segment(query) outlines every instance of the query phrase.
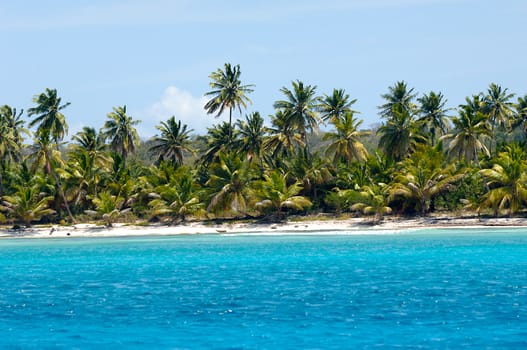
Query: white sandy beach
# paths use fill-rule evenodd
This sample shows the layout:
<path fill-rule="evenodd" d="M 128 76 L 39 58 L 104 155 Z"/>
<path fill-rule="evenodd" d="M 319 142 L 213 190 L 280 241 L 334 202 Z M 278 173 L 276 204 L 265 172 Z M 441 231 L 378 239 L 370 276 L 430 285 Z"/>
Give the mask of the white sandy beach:
<path fill-rule="evenodd" d="M 368 218 L 352 218 L 348 219 L 292 221 L 283 223 L 269 224 L 262 224 L 238 222 L 218 224 L 195 222 L 169 226 L 158 224 L 151 224 L 146 226 L 123 224 L 116 224 L 110 228 L 94 224 L 78 224 L 70 226 L 53 225 L 31 227 L 26 229 L 16 230 L 5 228 L 0 229 L 0 238 L 46 238 L 69 237 L 114 237 L 137 236 L 162 236 L 188 234 L 253 234 L 270 235 L 287 233 L 292 234 L 339 234 L 388 234 L 411 230 L 415 230 L 431 228 L 449 228 L 504 227 L 527 227 L 527 218 L 463 218 L 442 216 L 438 217 L 414 218 L 410 219 L 389 217 L 384 219 L 380 224 L 374 225 L 370 224 Z"/>

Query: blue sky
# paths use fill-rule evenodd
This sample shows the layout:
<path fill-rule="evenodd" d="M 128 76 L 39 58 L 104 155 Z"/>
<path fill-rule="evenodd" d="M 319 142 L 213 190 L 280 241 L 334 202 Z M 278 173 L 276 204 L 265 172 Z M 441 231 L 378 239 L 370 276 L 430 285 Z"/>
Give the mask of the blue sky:
<path fill-rule="evenodd" d="M 318 94 L 330 94 L 333 88 L 343 88 L 358 101 L 355 106 L 366 126 L 381 122 L 376 107 L 382 103 L 381 95 L 397 80 L 404 80 L 418 92 L 441 91 L 448 99 L 448 105 L 455 108 L 465 97 L 485 90 L 492 81 L 523 97 L 527 92 L 527 39 L 526 35 L 527 1 L 521 0 L 281 0 L 251 1 L 171 0 L 92 0 L 0 1 L 0 37 L 3 45 L 1 65 L 0 103 L 26 109 L 32 106 L 32 97 L 48 87 L 57 89 L 61 97 L 72 104 L 64 111 L 70 126 L 70 136 L 85 125 L 101 128 L 113 106 L 126 105 L 130 115 L 142 121 L 138 129 L 144 139 L 156 134 L 155 125 L 173 115 L 200 133 L 219 121 L 203 112 L 204 94 L 209 88 L 209 74 L 227 62 L 241 65 L 243 84 L 255 84 L 255 91 L 249 96 L 253 102 L 248 111 L 259 111 L 264 117 L 273 113 L 273 102 L 282 98 L 280 88 L 299 78 L 306 84 L 317 85 Z"/>

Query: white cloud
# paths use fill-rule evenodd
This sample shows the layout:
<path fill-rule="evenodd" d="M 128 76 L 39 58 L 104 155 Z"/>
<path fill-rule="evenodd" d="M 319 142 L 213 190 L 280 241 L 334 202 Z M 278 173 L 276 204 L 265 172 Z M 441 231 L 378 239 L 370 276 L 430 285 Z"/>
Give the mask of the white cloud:
<path fill-rule="evenodd" d="M 152 135 L 156 133 L 155 125 L 158 125 L 160 121 L 165 121 L 174 115 L 177 120 L 181 120 L 182 124 L 187 124 L 189 129 L 193 129 L 196 134 L 204 134 L 209 127 L 223 120 L 227 120 L 228 117 L 223 116 L 215 119 L 212 115 L 208 115 L 204 109 L 204 105 L 207 103 L 207 98 L 203 96 L 193 96 L 190 92 L 181 89 L 175 86 L 169 86 L 164 91 L 160 99 L 149 107 L 142 114 L 142 121 L 143 127 L 148 128 L 145 132 Z"/>

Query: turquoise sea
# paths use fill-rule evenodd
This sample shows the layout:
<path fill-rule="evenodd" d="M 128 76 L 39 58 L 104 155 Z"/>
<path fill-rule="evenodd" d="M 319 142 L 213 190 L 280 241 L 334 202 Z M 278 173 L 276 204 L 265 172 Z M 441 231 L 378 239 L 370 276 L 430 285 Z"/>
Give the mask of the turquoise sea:
<path fill-rule="evenodd" d="M 163 237 L 80 239 L 5 239 L 0 241 L 0 348 L 40 349 L 44 348 L 225 349 L 303 349 L 392 348 L 518 349 L 527 347 L 527 229 L 452 230 L 423 230 L 384 235 L 347 235 L 343 234 L 307 235 L 198 235 Z"/>

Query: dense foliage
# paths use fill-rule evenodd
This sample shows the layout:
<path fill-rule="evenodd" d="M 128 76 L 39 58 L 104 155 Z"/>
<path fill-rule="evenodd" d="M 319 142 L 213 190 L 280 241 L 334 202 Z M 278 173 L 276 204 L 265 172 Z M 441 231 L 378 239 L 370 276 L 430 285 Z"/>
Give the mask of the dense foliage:
<path fill-rule="evenodd" d="M 381 95 L 385 102 L 379 108 L 382 124 L 374 130 L 361 129 L 362 122 L 353 108 L 355 101 L 341 88 L 320 96 L 316 87 L 295 79 L 290 87 L 281 87 L 283 99 L 273 103 L 276 112 L 269 117 L 270 125 L 257 111 L 247 112 L 253 85 L 242 85 L 240 66 L 226 65 L 212 73 L 210 99 L 203 108 L 214 117 L 228 111 L 229 121 L 210 126 L 205 135 L 197 135 L 173 115 L 157 126 L 160 133 L 149 140 L 141 140 L 135 127 L 141 122 L 128 114 L 125 106 L 116 107 L 108 113 L 106 122 L 99 128 L 86 126 L 64 143 L 68 131 L 67 110 L 70 102 L 63 103 L 56 90 L 48 89 L 34 97 L 34 105 L 27 110 L 27 121 L 23 119 L 24 112 L 4 104 L 0 109 L 0 222 L 29 225 L 39 222 L 101 220 L 109 225 L 118 220 L 145 220 L 174 222 L 192 219 L 259 218 L 279 220 L 291 214 L 352 212 L 358 215 L 372 215 L 375 221 L 388 214 L 423 215 L 439 211 L 465 211 L 494 215 L 520 215 L 527 206 L 527 95 L 516 99 L 514 94 L 492 82 L 486 91 L 466 98 L 466 102 L 454 109 L 446 108 L 446 97 L 440 92 L 431 92 L 420 96 L 403 81 L 397 82 Z"/>

